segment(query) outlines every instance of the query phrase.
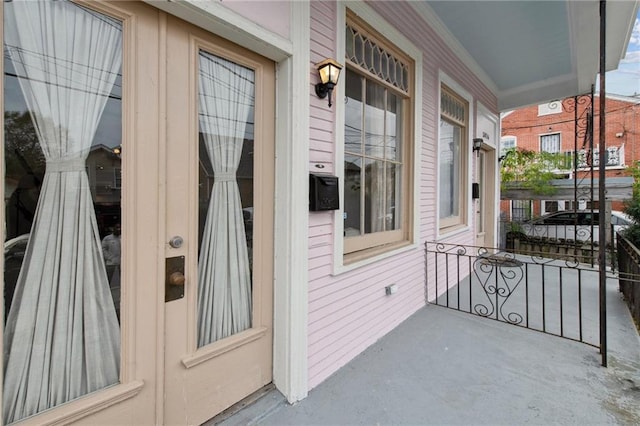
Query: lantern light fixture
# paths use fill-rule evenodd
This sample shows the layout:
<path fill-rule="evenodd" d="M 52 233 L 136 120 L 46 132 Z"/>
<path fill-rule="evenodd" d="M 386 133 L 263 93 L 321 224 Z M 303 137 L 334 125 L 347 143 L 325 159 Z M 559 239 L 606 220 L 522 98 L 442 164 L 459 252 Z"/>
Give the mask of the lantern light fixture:
<path fill-rule="evenodd" d="M 479 151 L 481 150 L 483 142 L 483 139 L 481 138 L 474 138 L 473 141 L 473 152 L 475 152 L 478 157 L 479 155 Z"/>
<path fill-rule="evenodd" d="M 332 92 L 338 80 L 342 66 L 341 64 L 334 60 L 329 58 L 317 64 L 316 67 L 320 76 L 321 82 L 315 85 L 315 91 L 318 97 L 322 99 L 328 96 L 328 104 L 330 108 L 332 104 L 331 100 L 332 96 Z"/>

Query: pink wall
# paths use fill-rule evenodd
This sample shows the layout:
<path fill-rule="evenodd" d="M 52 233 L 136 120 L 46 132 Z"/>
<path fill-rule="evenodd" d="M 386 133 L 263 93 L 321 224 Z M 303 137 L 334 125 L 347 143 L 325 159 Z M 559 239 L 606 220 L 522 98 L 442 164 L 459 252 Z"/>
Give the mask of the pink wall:
<path fill-rule="evenodd" d="M 333 276 L 333 213 L 311 213 L 309 235 L 309 320 L 308 328 L 309 359 L 309 387 L 313 388 L 403 321 L 425 304 L 425 272 L 423 244 L 417 249 L 339 275 Z M 421 165 L 420 198 L 416 201 L 420 206 L 419 222 L 421 243 L 436 238 L 436 200 L 437 128 L 439 120 L 438 75 L 440 68 L 487 107 L 496 109 L 496 98 L 446 47 L 440 39 L 417 15 L 409 4 L 394 1 L 390 2 L 370 2 L 373 8 L 423 51 L 423 76 L 422 151 L 415 156 Z M 334 2 L 313 1 L 311 5 L 311 85 L 309 89 L 311 101 L 310 134 L 310 171 L 318 170 L 316 164 L 324 165 L 323 172 L 333 173 L 341 164 L 334 165 L 334 109 L 328 109 L 326 100 L 319 100 L 312 91 L 318 77 L 312 65 L 327 57 L 336 57 L 335 39 L 327 36 L 343 30 L 335 27 L 337 7 Z M 474 244 L 474 232 L 464 232 L 446 240 L 464 244 Z M 397 284 L 399 291 L 395 295 L 386 297 L 384 287 L 390 284 Z"/>
<path fill-rule="evenodd" d="M 290 17 L 290 1 L 263 1 L 255 0 L 251 1 L 237 0 L 218 0 L 221 4 L 263 27 L 287 39 L 290 39 L 290 29 L 289 25 Z"/>

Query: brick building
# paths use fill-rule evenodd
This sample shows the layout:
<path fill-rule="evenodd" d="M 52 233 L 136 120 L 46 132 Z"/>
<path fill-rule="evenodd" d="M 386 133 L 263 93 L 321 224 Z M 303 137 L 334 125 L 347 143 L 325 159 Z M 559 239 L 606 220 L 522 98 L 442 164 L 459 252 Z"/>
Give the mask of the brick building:
<path fill-rule="evenodd" d="M 593 155 L 587 133 L 588 119 L 591 109 L 591 103 L 588 97 L 578 98 L 577 105 L 573 98 L 530 106 L 502 114 L 501 147 L 501 156 L 509 148 L 562 153 L 566 157 L 565 166 L 557 171 L 559 177 L 570 179 L 574 178 L 573 161 L 575 151 L 578 157 L 578 169 L 575 173 L 579 186 L 590 185 L 591 169 L 592 163 L 596 180 L 598 175 L 599 159 L 599 96 L 595 95 L 593 105 L 595 111 L 593 123 Z M 606 95 L 606 178 L 628 176 L 627 167 L 640 159 L 640 98 L 616 95 Z M 502 200 L 500 208 L 502 218 L 509 220 L 520 220 L 560 210 L 571 209 L 573 205 L 573 200 L 549 200 L 545 201 L 515 200 Z M 613 210 L 622 210 L 624 200 L 613 200 L 612 205 Z M 578 208 L 590 208 L 589 202 L 580 202 Z"/>

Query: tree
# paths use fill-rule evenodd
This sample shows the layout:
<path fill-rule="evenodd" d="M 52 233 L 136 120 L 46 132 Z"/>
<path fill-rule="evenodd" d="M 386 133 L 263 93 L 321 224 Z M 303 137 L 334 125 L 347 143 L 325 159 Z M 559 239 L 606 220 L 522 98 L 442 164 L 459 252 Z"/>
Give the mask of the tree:
<path fill-rule="evenodd" d="M 43 174 L 45 166 L 45 159 L 41 148 L 29 112 L 6 111 L 5 114 L 5 159 L 6 175 L 10 177 L 14 177 L 18 178 L 26 173 L 36 175 Z"/>
<path fill-rule="evenodd" d="M 535 194 L 546 195 L 552 195 L 557 189 L 551 184 L 551 180 L 558 178 L 558 171 L 562 169 L 567 169 L 566 159 L 561 153 L 536 152 L 524 149 L 512 148 L 506 151 L 500 162 L 501 178 L 501 189 L 505 190 L 506 186 L 510 184 L 523 189 L 532 190 Z"/>

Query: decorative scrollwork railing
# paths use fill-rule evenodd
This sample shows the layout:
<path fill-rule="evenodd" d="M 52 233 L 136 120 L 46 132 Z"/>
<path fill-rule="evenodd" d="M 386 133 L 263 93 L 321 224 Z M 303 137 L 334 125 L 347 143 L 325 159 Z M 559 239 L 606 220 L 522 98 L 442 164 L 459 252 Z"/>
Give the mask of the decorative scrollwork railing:
<path fill-rule="evenodd" d="M 532 329 L 597 346 L 599 330 L 583 326 L 586 318 L 590 327 L 596 323 L 584 315 L 598 315 L 597 303 L 598 271 L 572 257 L 561 259 L 550 258 L 543 253 L 515 254 L 491 248 L 438 242 L 426 242 L 427 299 L 430 303 L 515 325 Z"/>

